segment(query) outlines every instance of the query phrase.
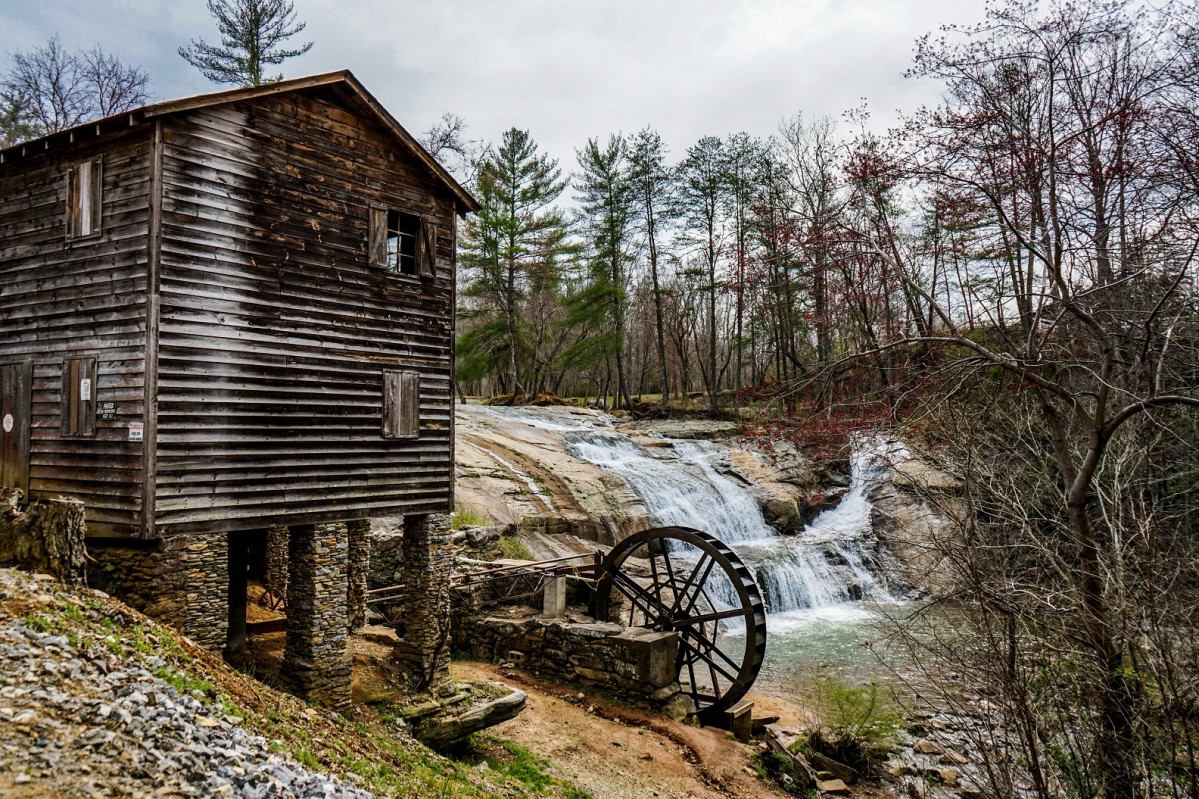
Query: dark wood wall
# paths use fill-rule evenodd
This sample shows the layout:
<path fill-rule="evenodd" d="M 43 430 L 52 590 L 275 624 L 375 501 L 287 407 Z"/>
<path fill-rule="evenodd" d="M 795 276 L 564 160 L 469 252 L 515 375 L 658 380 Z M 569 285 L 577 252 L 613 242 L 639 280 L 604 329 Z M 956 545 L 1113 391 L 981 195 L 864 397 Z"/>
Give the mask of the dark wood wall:
<path fill-rule="evenodd" d="M 450 505 L 452 472 L 452 307 L 455 210 L 453 196 L 368 115 L 353 109 L 334 86 L 193 110 L 163 119 L 163 168 L 155 515 L 159 533 L 238 529 L 396 513 L 444 512 Z M 374 204 L 418 214 L 436 226 L 437 270 L 433 279 L 390 273 L 367 263 L 368 208 Z M 383 371 L 401 368 L 421 371 L 420 434 L 416 439 L 385 439 L 382 434 Z"/>
<path fill-rule="evenodd" d="M 129 441 L 129 422 L 141 423 L 144 411 L 145 293 L 152 140 L 148 125 L 138 127 L 89 142 L 85 131 L 69 150 L 59 146 L 10 160 L 0 167 L 0 362 L 33 361 L 31 450 L 29 468 L 29 491 L 33 498 L 68 494 L 86 502 L 89 530 L 134 532 L 140 523 L 143 443 Z M 66 357 L 96 357 L 95 399 L 116 404 L 113 420 L 96 420 L 94 436 L 70 438 L 62 435 L 62 369 Z M 66 236 L 67 173 L 72 165 L 98 155 L 103 157 L 102 231 L 98 236 L 68 243 Z"/>

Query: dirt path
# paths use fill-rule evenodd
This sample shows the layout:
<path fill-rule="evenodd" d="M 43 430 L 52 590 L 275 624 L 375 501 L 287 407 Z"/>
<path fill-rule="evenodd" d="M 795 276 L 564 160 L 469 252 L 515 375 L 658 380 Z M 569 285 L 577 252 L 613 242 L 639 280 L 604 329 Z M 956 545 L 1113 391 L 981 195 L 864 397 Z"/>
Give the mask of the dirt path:
<path fill-rule="evenodd" d="M 558 773 L 598 799 L 744 799 L 785 796 L 762 783 L 752 772 L 753 748 L 734 742 L 726 732 L 709 728 L 695 728 L 636 711 L 591 695 L 580 696 L 577 692 L 490 664 L 458 661 L 452 668 L 457 679 L 494 679 L 520 688 L 529 694 L 527 709 L 517 718 L 491 729 L 491 733 L 522 745 L 549 761 Z"/>

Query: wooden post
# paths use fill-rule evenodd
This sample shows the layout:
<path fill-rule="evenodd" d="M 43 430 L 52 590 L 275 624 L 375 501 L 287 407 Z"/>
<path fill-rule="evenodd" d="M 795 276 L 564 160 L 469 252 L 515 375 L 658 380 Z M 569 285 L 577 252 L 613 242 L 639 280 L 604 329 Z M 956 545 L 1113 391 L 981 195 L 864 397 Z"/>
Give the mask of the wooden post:
<path fill-rule="evenodd" d="M 243 651 L 246 647 L 246 628 L 248 569 L 248 543 L 244 534 L 230 532 L 228 536 L 228 605 L 229 619 L 225 654 L 231 654 Z"/>

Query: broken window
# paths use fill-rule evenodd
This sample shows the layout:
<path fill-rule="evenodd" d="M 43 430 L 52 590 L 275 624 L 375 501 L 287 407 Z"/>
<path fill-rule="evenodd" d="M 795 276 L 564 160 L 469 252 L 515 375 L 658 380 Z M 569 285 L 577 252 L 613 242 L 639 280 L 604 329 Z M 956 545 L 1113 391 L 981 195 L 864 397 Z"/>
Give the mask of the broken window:
<path fill-rule="evenodd" d="M 372 208 L 370 213 L 369 234 L 370 261 L 373 265 L 382 267 L 399 274 L 427 277 L 433 276 L 435 263 L 435 227 L 417 215 L 392 209 Z"/>
<path fill-rule="evenodd" d="M 81 238 L 98 234 L 101 229 L 102 183 L 102 160 L 97 158 L 76 164 L 68 170 L 68 184 L 66 217 L 67 239 Z"/>
<path fill-rule="evenodd" d="M 64 436 L 94 436 L 94 428 L 96 404 L 96 359 L 92 357 L 65 359 L 63 367 L 61 430 Z"/>
<path fill-rule="evenodd" d="M 382 434 L 384 438 L 416 438 L 419 434 L 419 398 L 420 375 L 414 371 L 383 371 L 383 405 Z"/>

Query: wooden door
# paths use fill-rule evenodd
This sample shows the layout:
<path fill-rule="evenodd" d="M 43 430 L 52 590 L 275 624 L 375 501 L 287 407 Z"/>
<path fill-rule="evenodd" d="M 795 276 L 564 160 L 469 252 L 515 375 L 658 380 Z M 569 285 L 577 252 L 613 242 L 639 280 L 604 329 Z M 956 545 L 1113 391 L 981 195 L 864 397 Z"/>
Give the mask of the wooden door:
<path fill-rule="evenodd" d="M 0 365 L 0 487 L 19 487 L 28 497 L 29 483 L 29 460 L 30 448 L 32 361 Z"/>

